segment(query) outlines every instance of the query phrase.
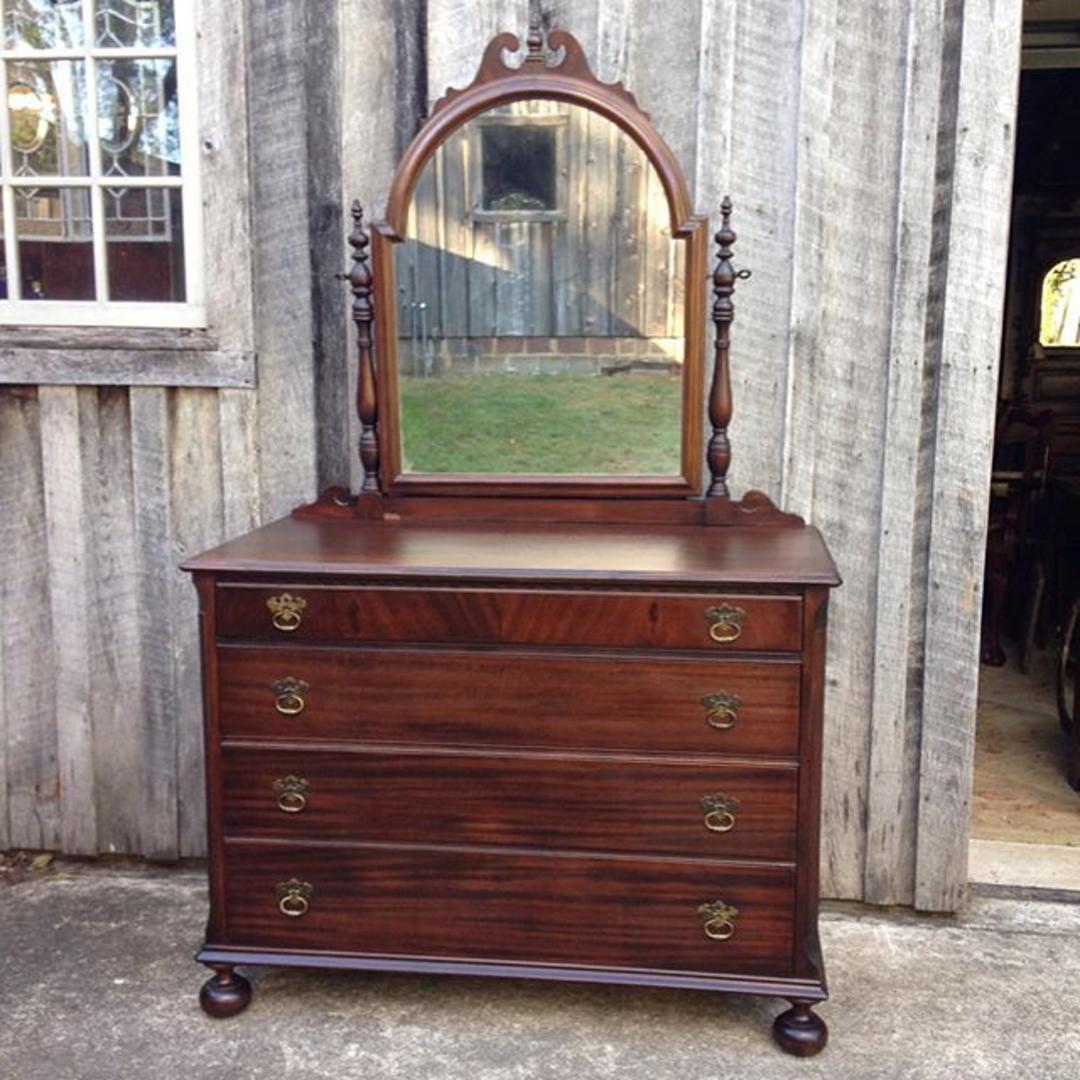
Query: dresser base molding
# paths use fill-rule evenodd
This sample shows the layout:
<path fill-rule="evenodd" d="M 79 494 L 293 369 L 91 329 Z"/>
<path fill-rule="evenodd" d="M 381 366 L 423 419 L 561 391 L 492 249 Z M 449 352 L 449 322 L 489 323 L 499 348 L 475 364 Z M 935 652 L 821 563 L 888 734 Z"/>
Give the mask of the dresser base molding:
<path fill-rule="evenodd" d="M 370 971 L 405 974 L 434 974 L 515 978 L 729 992 L 788 998 L 793 1007 L 777 1017 L 773 1030 L 777 1043 L 787 1052 L 809 1057 L 825 1047 L 828 1028 L 810 1009 L 828 998 L 825 981 L 791 978 L 731 975 L 719 976 L 637 969 L 613 969 L 514 963 L 289 950 L 273 951 L 206 945 L 197 954 L 195 960 L 212 968 L 217 974 L 205 984 L 200 994 L 201 1007 L 212 1017 L 229 1017 L 241 1012 L 250 1002 L 251 990 L 249 982 L 233 972 L 233 965 L 296 967 L 314 969 Z M 237 992 L 229 993 L 230 979 L 243 985 Z"/>

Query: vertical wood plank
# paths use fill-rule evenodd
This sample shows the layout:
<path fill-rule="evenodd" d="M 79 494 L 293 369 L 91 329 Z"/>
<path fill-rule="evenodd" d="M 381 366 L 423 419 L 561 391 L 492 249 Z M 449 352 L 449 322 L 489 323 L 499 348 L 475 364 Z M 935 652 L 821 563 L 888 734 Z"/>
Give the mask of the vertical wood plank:
<path fill-rule="evenodd" d="M 833 604 L 830 630 L 835 633 L 830 670 L 830 740 L 827 744 L 824 867 L 829 895 L 858 898 L 864 889 L 873 693 L 875 621 L 880 576 L 899 568 L 878 566 L 884 443 L 880 432 L 888 401 L 887 363 L 865 363 L 863 356 L 887 357 L 891 338 L 891 311 L 894 293 L 895 232 L 871 226 L 895 214 L 901 140 L 892 133 L 904 107 L 906 6 L 883 0 L 871 0 L 860 6 L 838 5 L 834 37 L 835 71 L 845 75 L 834 80 L 828 124 L 829 156 L 845 168 L 828 167 L 827 205 L 845 207 L 845 212 L 826 215 L 823 232 L 829 256 L 815 284 L 821 317 L 816 330 L 822 347 L 812 372 L 812 515 L 844 562 L 845 584 Z M 802 385 L 801 372 L 792 385 L 797 393 Z M 807 482 L 792 471 L 795 484 Z"/>
<path fill-rule="evenodd" d="M 246 350 L 253 348 L 253 299 L 250 169 L 248 113 L 249 99 L 246 40 L 246 17 L 249 4 L 222 4 L 215 0 L 195 0 L 197 33 L 197 65 L 195 71 L 199 84 L 199 146 L 205 241 L 203 254 L 208 322 L 223 346 Z"/>
<path fill-rule="evenodd" d="M 310 277 L 312 293 L 312 342 L 315 388 L 317 486 L 320 491 L 330 486 L 348 486 L 353 453 L 349 436 L 349 419 L 355 399 L 349 395 L 347 340 L 346 336 L 348 285 L 334 276 L 347 271 L 346 224 L 348 201 L 344 196 L 342 158 L 343 93 L 340 84 L 342 72 L 339 0 L 309 0 L 305 3 L 304 94 L 308 116 L 318 117 L 318 122 L 305 124 Z"/>
<path fill-rule="evenodd" d="M 55 665 L 57 748 L 60 795 L 60 838 L 64 852 L 90 855 L 97 851 L 94 760 L 90 694 L 90 615 L 88 590 L 87 539 L 79 413 L 79 389 L 67 386 L 52 386 L 39 389 L 42 461 L 49 582 L 49 597 Z"/>
<path fill-rule="evenodd" d="M 954 910 L 965 893 L 977 689 L 981 590 L 1002 312 L 1001 302 L 1007 249 L 1008 214 L 1000 195 L 1011 187 L 1022 16 L 1021 0 L 968 0 L 957 11 L 949 0 L 948 15 L 963 20 L 957 50 L 944 61 L 956 65 L 956 101 L 943 104 L 943 121 L 956 132 L 945 167 L 951 166 L 947 263 L 944 267 L 944 296 L 930 531 L 915 894 L 916 907 L 925 910 Z"/>
<path fill-rule="evenodd" d="M 259 367 L 258 399 L 261 494 L 264 515 L 268 520 L 288 513 L 294 506 L 315 497 L 317 482 L 317 440 L 312 269 L 309 260 L 281 255 L 310 251 L 308 176 L 309 162 L 305 135 L 310 120 L 305 59 L 307 46 L 305 6 L 286 0 L 266 0 L 249 8 L 248 41 L 252 162 L 255 325 Z"/>
<path fill-rule="evenodd" d="M 172 562 L 167 591 L 167 611 L 161 614 L 174 621 L 175 671 L 176 696 L 173 705 L 177 752 L 178 852 L 182 857 L 205 854 L 205 791 L 197 595 L 189 576 L 178 569 L 180 560 L 204 550 L 221 540 L 223 512 L 220 414 L 214 390 L 178 389 L 170 393 L 169 454 L 172 536 L 170 551 Z"/>
<path fill-rule="evenodd" d="M 0 483 L 5 511 L 0 515 L 0 643 L 4 678 L 0 679 L 0 761 L 5 775 L 0 787 L 6 796 L 0 810 L 5 847 L 56 849 L 61 843 L 54 667 L 41 447 L 40 402 L 0 391 Z"/>
<path fill-rule="evenodd" d="M 720 128 L 714 153 L 702 148 L 711 167 L 701 171 L 698 204 L 715 226 L 720 197 L 730 192 L 735 205 L 736 265 L 753 271 L 752 279 L 739 283 L 735 296 L 736 320 L 732 328 L 732 375 L 735 406 L 731 426 L 732 458 L 729 478 L 735 489 L 758 488 L 781 500 L 794 290 L 813 277 L 814 259 L 822 259 L 821 246 L 807 227 L 823 204 L 820 179 L 827 147 L 822 145 L 831 75 L 827 38 L 831 30 L 828 12 L 820 12 L 811 0 L 732 0 L 713 15 L 715 28 L 732 36 L 714 39 L 710 68 L 701 72 L 708 118 Z M 805 235 L 796 243 L 796 210 Z M 799 363 L 812 362 L 801 341 Z M 795 257 L 809 264 L 796 276 Z M 804 107 L 800 95 L 804 91 L 814 96 Z M 791 73 L 779 80 L 776 71 Z M 707 131 L 702 120 L 698 136 Z"/>
<path fill-rule="evenodd" d="M 341 51 L 340 84 L 342 121 L 341 140 L 342 190 L 348 203 L 359 198 L 371 220 L 380 219 L 396 160 L 413 134 L 426 105 L 426 0 L 340 0 L 339 14 Z M 359 424 L 355 408 L 349 406 L 350 486 L 357 491 L 361 477 L 358 453 Z M 353 326 L 349 326 L 346 337 L 348 395 L 350 403 L 356 400 L 357 369 Z"/>
<path fill-rule="evenodd" d="M 173 529 L 170 492 L 168 391 L 162 388 L 133 387 L 130 391 L 130 407 L 134 537 L 136 555 L 138 620 L 143 681 L 143 711 L 139 735 L 142 755 L 142 853 L 152 858 L 174 859 L 178 852 L 177 719 L 176 626 L 167 608 L 172 596 L 171 585 L 177 561 L 172 546 Z"/>
<path fill-rule="evenodd" d="M 259 501 L 256 392 L 248 390 L 223 389 L 217 392 L 219 432 L 218 437 L 221 449 L 222 527 L 224 538 L 234 538 L 256 527 L 261 521 Z"/>
<path fill-rule="evenodd" d="M 97 850 L 105 852 L 141 852 L 144 820 L 142 788 L 146 781 L 141 737 L 143 690 L 138 611 L 137 555 L 134 537 L 130 426 L 127 391 L 121 388 L 86 388 L 79 391 L 81 449 L 86 517 L 89 589 L 93 615 L 89 629 L 90 686 L 97 815 Z"/>
<path fill-rule="evenodd" d="M 921 658 L 915 666 L 905 662 L 912 653 L 921 654 L 920 583 L 915 577 L 917 550 L 926 559 L 918 528 L 920 486 L 929 478 L 920 472 L 920 447 L 924 436 L 923 398 L 934 377 L 926 349 L 927 317 L 926 281 L 930 273 L 935 171 L 934 143 L 937 129 L 941 74 L 942 0 L 909 0 L 906 13 L 902 153 L 895 196 L 893 285 L 888 353 L 888 381 L 881 475 L 881 508 L 877 558 L 878 571 L 874 618 L 872 690 L 864 892 L 866 902 L 891 905 L 912 903 L 914 889 L 915 833 L 920 722 L 919 699 L 913 684 L 913 670 L 921 673 Z"/>

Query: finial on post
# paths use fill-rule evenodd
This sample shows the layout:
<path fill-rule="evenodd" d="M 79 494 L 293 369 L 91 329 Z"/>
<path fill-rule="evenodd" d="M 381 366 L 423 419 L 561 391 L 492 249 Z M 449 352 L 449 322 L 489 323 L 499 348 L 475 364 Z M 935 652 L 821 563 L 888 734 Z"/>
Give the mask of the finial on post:
<path fill-rule="evenodd" d="M 529 25 L 526 40 L 527 52 L 525 60 L 543 61 L 544 55 L 544 36 L 542 24 L 542 19 L 539 0 L 530 0 L 529 7 Z"/>
<path fill-rule="evenodd" d="M 378 494 L 380 490 L 378 477 L 379 463 L 376 384 L 372 343 L 372 327 L 374 316 L 372 297 L 373 283 L 368 251 L 370 238 L 363 222 L 363 210 L 359 201 L 355 199 L 350 210 L 354 223 L 348 239 L 353 252 L 349 281 L 353 297 L 352 316 L 357 328 L 358 363 L 357 411 L 360 422 L 359 455 L 363 471 L 360 493 Z"/>
<path fill-rule="evenodd" d="M 750 276 L 748 271 L 735 272 L 732 264 L 733 250 L 736 235 L 730 224 L 732 205 L 730 197 L 725 195 L 721 204 L 721 225 L 714 238 L 717 248 L 717 262 L 712 276 L 714 297 L 712 316 L 715 327 L 715 359 L 709 403 L 709 415 L 712 432 L 707 451 L 707 459 L 711 477 L 707 497 L 731 499 L 726 479 L 732 453 L 727 431 L 732 415 L 732 398 L 729 357 L 730 343 L 730 325 L 734 317 L 734 307 L 731 299 L 736 278 Z"/>

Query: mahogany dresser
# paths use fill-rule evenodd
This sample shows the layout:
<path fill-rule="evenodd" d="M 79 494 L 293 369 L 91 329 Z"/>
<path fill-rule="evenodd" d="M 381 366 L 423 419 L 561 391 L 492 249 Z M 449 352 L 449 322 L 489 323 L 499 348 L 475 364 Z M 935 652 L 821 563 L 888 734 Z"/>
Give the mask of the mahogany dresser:
<path fill-rule="evenodd" d="M 384 223 L 370 236 L 356 207 L 351 280 L 357 329 L 361 480 L 358 491 L 330 490 L 317 503 L 185 563 L 199 589 L 205 700 L 211 902 L 207 939 L 197 958 L 214 969 L 200 1000 L 213 1017 L 240 1013 L 252 991 L 236 965 L 262 964 L 527 977 L 751 992 L 790 999 L 773 1030 L 784 1050 L 810 1055 L 825 1046 L 826 1026 L 811 1008 L 827 996 L 817 933 L 820 778 L 828 590 L 840 581 L 820 533 L 753 492 L 737 502 L 727 492 L 733 234 L 725 202 L 713 277 L 715 340 L 708 409 L 711 437 L 703 441 L 704 303 L 687 296 L 679 380 L 682 395 L 671 475 L 479 474 L 410 466 L 407 393 L 435 393 L 427 378 L 410 382 L 395 323 L 394 244 L 403 244 L 410 193 L 438 147 L 479 111 L 529 98 L 590 108 L 633 135 L 662 181 L 691 276 L 705 268 L 704 220 L 689 215 L 685 184 L 669 151 L 626 91 L 593 80 L 573 37 L 532 27 L 521 66 L 508 67 L 503 54 L 523 47 L 511 34 L 496 38 L 472 87 L 440 102 L 401 163 Z M 575 394 L 622 392 L 584 377 Z M 460 376 L 458 391 L 482 388 Z"/>

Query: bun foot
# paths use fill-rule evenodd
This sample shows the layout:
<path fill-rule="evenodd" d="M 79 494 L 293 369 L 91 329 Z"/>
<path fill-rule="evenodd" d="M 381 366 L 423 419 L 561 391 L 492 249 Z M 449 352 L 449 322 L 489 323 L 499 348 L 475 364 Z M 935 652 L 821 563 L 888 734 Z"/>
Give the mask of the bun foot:
<path fill-rule="evenodd" d="M 828 1038 L 828 1030 L 824 1021 L 812 1011 L 813 1002 L 799 999 L 791 999 L 792 1008 L 779 1015 L 774 1022 L 773 1031 L 776 1042 L 787 1053 L 803 1057 L 814 1056 L 825 1048 Z"/>
<path fill-rule="evenodd" d="M 248 980 L 235 972 L 231 965 L 210 965 L 215 973 L 201 988 L 199 996 L 200 1005 L 205 1013 L 214 1018 L 224 1019 L 237 1015 L 249 1005 L 252 994 L 251 986 Z"/>

